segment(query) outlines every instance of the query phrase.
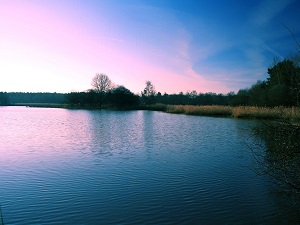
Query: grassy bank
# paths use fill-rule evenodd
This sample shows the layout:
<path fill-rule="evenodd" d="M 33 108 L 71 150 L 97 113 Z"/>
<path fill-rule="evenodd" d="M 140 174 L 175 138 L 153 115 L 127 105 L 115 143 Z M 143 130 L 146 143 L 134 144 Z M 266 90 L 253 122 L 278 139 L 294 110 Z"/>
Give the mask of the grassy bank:
<path fill-rule="evenodd" d="M 221 106 L 217 105 L 207 106 L 181 105 L 169 105 L 161 104 L 147 105 L 143 105 L 120 108 L 121 107 L 104 106 L 100 107 L 90 106 L 85 106 L 65 104 L 39 103 L 21 103 L 12 105 L 17 106 L 39 107 L 56 108 L 79 109 L 101 109 L 124 110 L 143 110 L 162 111 L 167 113 L 180 114 L 192 115 L 207 116 L 218 116 L 222 117 L 243 118 L 260 119 L 279 120 L 288 120 L 288 121 L 300 123 L 300 107 L 278 107 L 270 108 L 266 107 L 244 106 L 233 107 L 231 106 Z"/>
<path fill-rule="evenodd" d="M 269 108 L 265 107 L 243 106 L 234 107 L 228 106 L 202 106 L 180 105 L 170 105 L 166 107 L 166 113 L 171 113 L 191 115 L 216 116 L 221 116 L 237 118 L 246 118 L 263 119 L 282 120 L 282 119 L 291 121 L 296 122 L 300 121 L 300 108 L 294 107 L 289 108 L 283 107 L 279 107 Z"/>

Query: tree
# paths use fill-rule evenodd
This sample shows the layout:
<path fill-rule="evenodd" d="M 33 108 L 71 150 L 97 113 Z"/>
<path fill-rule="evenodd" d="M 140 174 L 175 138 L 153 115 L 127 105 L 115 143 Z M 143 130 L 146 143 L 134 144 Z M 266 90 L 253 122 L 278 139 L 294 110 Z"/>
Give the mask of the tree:
<path fill-rule="evenodd" d="M 9 100 L 8 97 L 6 93 L 0 92 L 0 106 L 5 106 L 9 104 Z"/>
<path fill-rule="evenodd" d="M 99 100 L 98 102 L 100 106 L 103 104 L 105 93 L 110 90 L 113 86 L 111 81 L 108 76 L 102 73 L 101 74 L 97 73 L 92 80 L 91 84 L 96 93 L 98 94 Z"/>
<path fill-rule="evenodd" d="M 287 85 L 283 84 L 276 84 L 270 87 L 269 86 L 268 95 L 269 100 L 268 105 L 271 106 L 291 106 L 293 105 L 291 99 L 292 101 L 292 97 L 290 93 L 289 92 L 289 88 Z"/>
<path fill-rule="evenodd" d="M 146 86 L 144 90 L 143 94 L 148 97 L 150 96 L 154 96 L 156 93 L 156 91 L 154 85 L 150 82 L 152 81 L 146 81 Z"/>
<path fill-rule="evenodd" d="M 152 81 L 146 81 L 146 86 L 143 92 L 142 93 L 142 98 L 145 104 L 149 105 L 154 103 L 155 102 L 155 98 L 156 92 L 154 85 L 150 82 Z"/>
<path fill-rule="evenodd" d="M 259 106 L 266 106 L 267 104 L 267 85 L 265 81 L 262 81 L 258 80 L 254 85 L 253 84 L 249 90 L 249 101 L 250 105 Z"/>
<path fill-rule="evenodd" d="M 128 89 L 123 86 L 119 86 L 115 88 L 110 90 L 107 94 L 107 101 L 111 104 L 116 107 L 121 108 L 132 106 L 135 106 L 139 104 L 139 96 L 138 96 L 134 94 Z"/>
<path fill-rule="evenodd" d="M 273 101 L 273 98 L 277 98 L 284 99 L 284 101 L 279 103 L 284 106 L 299 106 L 300 88 L 300 68 L 296 63 L 288 59 L 286 59 L 277 63 L 272 67 L 268 69 L 269 79 L 268 77 L 266 83 L 271 91 L 269 94 L 269 101 Z M 277 89 L 280 92 L 276 92 Z"/>
<path fill-rule="evenodd" d="M 249 104 L 249 89 L 240 89 L 235 97 L 233 101 L 233 104 L 234 106 L 247 105 Z"/>
<path fill-rule="evenodd" d="M 189 94 L 191 98 L 196 98 L 197 96 L 198 95 L 196 90 L 194 90 L 189 93 Z"/>
<path fill-rule="evenodd" d="M 102 73 L 101 74 L 97 73 L 92 80 L 91 84 L 93 88 L 96 92 L 101 94 L 106 92 L 112 88 L 112 83 L 108 76 Z"/>

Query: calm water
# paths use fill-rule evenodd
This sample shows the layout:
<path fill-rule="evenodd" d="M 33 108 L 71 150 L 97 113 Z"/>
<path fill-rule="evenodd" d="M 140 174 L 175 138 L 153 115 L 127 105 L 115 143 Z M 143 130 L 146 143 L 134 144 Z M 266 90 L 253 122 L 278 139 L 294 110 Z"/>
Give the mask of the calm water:
<path fill-rule="evenodd" d="M 0 201 L 5 224 L 170 224 L 297 224 L 297 210 L 283 203 L 280 196 L 273 190 L 266 176 L 258 177 L 253 170 L 254 160 L 245 142 L 252 142 L 251 127 L 256 126 L 256 122 L 221 118 L 198 117 L 147 111 L 112 111 L 98 110 L 94 111 L 16 107 L 1 107 L 0 112 Z"/>

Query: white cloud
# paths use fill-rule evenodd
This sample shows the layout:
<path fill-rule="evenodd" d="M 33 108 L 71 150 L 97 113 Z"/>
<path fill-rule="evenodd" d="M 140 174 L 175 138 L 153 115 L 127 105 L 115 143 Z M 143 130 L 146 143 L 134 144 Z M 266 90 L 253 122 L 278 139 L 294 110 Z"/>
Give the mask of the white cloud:
<path fill-rule="evenodd" d="M 257 11 L 254 11 L 250 18 L 251 23 L 255 26 L 260 27 L 267 25 L 270 21 L 282 11 L 290 4 L 296 0 L 263 0 L 265 1 L 261 1 L 261 2 L 256 10 Z"/>

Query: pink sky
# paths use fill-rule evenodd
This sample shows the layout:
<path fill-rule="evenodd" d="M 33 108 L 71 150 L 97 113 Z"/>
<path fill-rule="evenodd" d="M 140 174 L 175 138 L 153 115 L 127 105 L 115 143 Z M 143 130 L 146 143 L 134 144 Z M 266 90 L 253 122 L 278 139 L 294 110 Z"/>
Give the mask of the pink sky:
<path fill-rule="evenodd" d="M 184 36 L 180 36 L 169 41 L 177 55 L 170 56 L 163 48 L 139 41 L 122 34 L 122 29 L 118 29 L 118 24 L 101 17 L 101 12 L 96 16 L 97 24 L 92 21 L 94 16 L 88 9 L 79 9 L 79 5 L 69 3 L 67 11 L 65 5 L 61 5 L 56 1 L 50 1 L 46 3 L 42 1 L 6 1 L 2 2 L 0 12 L 1 39 L 0 68 L 1 79 L 0 86 L 0 91 L 57 92 L 83 91 L 90 88 L 90 82 L 95 73 L 106 73 L 115 84 L 123 85 L 135 93 L 142 91 L 146 80 L 152 81 L 158 91 L 170 93 L 177 93 L 181 91 L 194 90 L 205 92 L 209 91 L 220 92 L 226 92 L 230 90 L 217 82 L 208 82 L 191 68 L 187 59 L 179 58 L 186 54 L 184 47 L 177 43 L 186 41 Z"/>
<path fill-rule="evenodd" d="M 264 79 L 268 67 L 275 52 L 280 52 L 275 45 L 270 45 L 267 34 L 272 34 L 281 39 L 285 34 L 268 32 L 267 24 L 294 1 L 282 3 L 275 10 L 268 12 L 266 17 L 257 13 L 269 2 L 256 6 L 249 5 L 249 13 L 242 11 L 246 7 L 239 9 L 240 15 L 225 11 L 214 12 L 215 7 L 210 8 L 209 3 L 191 3 L 177 6 L 174 1 L 166 1 L 169 5 L 160 6 L 147 1 L 121 0 L 108 1 L 104 0 L 95 1 L 67 0 L 62 1 L 54 0 L 49 1 L 37 0 L 0 0 L 0 91 L 14 92 L 58 92 L 83 91 L 91 88 L 90 82 L 96 73 L 106 73 L 116 85 L 123 85 L 135 93 L 139 93 L 144 89 L 146 80 L 150 80 L 161 93 L 166 92 L 170 94 L 195 90 L 199 93 L 209 92 L 226 93 L 251 85 L 259 79 Z M 225 18 L 232 16 L 237 16 L 234 24 L 223 19 L 223 13 Z M 260 37 L 262 25 L 267 33 Z M 235 5 L 232 9 L 243 5 Z M 264 23 L 259 24 L 258 18 Z M 221 0 L 218 4 L 223 4 Z"/>

